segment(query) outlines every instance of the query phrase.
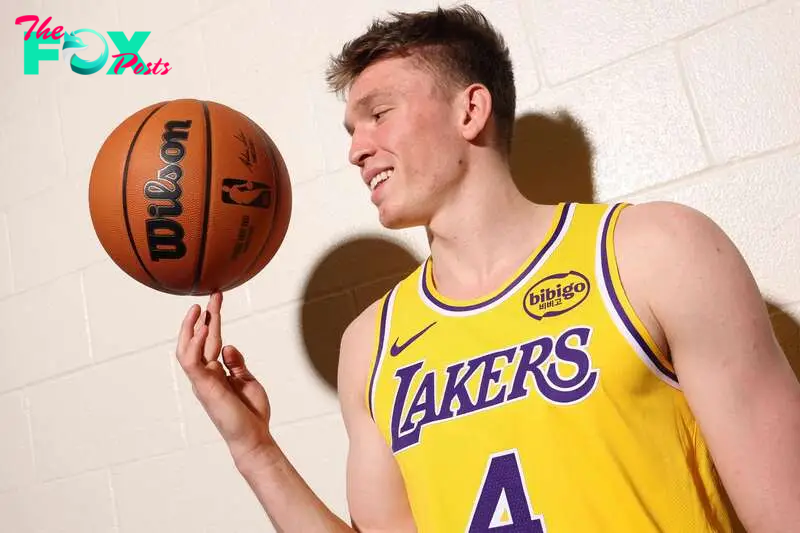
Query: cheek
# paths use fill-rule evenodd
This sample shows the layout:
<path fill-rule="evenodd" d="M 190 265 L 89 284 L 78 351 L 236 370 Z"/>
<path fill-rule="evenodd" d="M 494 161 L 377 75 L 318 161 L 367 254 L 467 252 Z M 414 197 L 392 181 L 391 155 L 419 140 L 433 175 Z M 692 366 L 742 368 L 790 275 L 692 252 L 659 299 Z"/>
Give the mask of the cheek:
<path fill-rule="evenodd" d="M 460 147 L 457 141 L 457 132 L 448 127 L 447 118 L 433 110 L 428 113 L 420 112 L 397 117 L 396 121 L 386 123 L 386 127 L 380 130 L 381 145 L 398 157 L 407 186 L 428 188 L 441 186 L 442 179 L 452 173 L 453 164 L 458 161 Z"/>
<path fill-rule="evenodd" d="M 431 115 L 416 114 L 405 121 L 402 137 L 403 147 L 409 152 L 426 159 L 438 160 L 450 150 L 454 139 L 443 117 L 438 117 Z"/>

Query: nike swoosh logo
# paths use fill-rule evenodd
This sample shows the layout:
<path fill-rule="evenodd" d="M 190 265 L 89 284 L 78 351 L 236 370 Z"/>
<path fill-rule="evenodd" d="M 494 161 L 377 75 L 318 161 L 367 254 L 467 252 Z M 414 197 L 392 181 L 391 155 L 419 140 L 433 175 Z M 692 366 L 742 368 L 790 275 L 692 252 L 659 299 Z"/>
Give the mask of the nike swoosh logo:
<path fill-rule="evenodd" d="M 399 337 L 396 339 L 390 349 L 391 356 L 397 356 L 403 351 L 410 345 L 418 339 L 433 326 L 437 323 L 433 322 L 427 326 L 423 329 L 411 337 L 402 344 L 398 345 Z"/>

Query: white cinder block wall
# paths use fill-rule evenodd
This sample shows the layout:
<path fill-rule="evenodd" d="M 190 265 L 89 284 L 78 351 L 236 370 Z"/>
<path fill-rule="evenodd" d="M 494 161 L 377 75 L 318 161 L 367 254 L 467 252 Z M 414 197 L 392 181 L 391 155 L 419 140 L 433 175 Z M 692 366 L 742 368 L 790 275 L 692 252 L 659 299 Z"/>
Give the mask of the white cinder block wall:
<path fill-rule="evenodd" d="M 0 174 L 0 530 L 4 533 L 127 533 L 264 532 L 272 527 L 231 463 L 227 451 L 193 396 L 172 354 L 180 319 L 190 303 L 204 299 L 169 297 L 135 283 L 110 262 L 94 236 L 88 213 L 87 185 L 94 154 L 109 131 L 133 111 L 161 99 L 192 97 L 216 100 L 249 114 L 273 136 L 288 162 L 294 185 L 294 212 L 289 234 L 275 261 L 246 286 L 226 294 L 224 340 L 240 347 L 272 396 L 274 434 L 314 489 L 342 517 L 348 516 L 344 491 L 345 437 L 334 392 L 310 352 L 331 353 L 343 322 L 380 292 L 386 279 L 425 255 L 425 238 L 419 230 L 394 234 L 381 229 L 355 170 L 347 166 L 341 102 L 327 92 L 321 77 L 328 55 L 388 9 L 433 8 L 432 0 L 318 2 L 314 0 L 194 0 L 190 2 L 137 1 L 21 0 L 0 4 L 1 39 Z M 705 211 L 726 229 L 748 259 L 775 320 L 776 330 L 791 357 L 800 357 L 800 105 L 800 0 L 692 0 L 647 2 L 575 0 L 483 0 L 475 3 L 506 33 L 517 69 L 519 114 L 567 112 L 580 123 L 593 151 L 591 170 L 596 201 L 662 199 L 680 201 Z M 62 62 L 41 62 L 39 75 L 22 75 L 23 29 L 12 22 L 26 13 L 53 18 L 52 27 L 152 32 L 141 51 L 149 62 L 161 57 L 174 67 L 167 76 L 77 76 Z"/>

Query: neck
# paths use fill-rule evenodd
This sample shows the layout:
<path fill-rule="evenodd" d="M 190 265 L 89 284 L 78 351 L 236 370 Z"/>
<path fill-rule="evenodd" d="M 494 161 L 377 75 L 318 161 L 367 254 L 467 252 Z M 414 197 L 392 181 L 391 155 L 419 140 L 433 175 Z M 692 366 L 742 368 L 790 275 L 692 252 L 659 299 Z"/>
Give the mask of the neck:
<path fill-rule="evenodd" d="M 496 158 L 483 161 L 481 165 L 474 165 L 449 195 L 426 227 L 434 269 L 434 280 L 438 291 L 448 297 L 459 299 L 476 298 L 496 289 L 514 273 L 544 237 L 551 223 L 552 207 L 532 203 L 521 194 L 513 181 L 506 161 Z"/>

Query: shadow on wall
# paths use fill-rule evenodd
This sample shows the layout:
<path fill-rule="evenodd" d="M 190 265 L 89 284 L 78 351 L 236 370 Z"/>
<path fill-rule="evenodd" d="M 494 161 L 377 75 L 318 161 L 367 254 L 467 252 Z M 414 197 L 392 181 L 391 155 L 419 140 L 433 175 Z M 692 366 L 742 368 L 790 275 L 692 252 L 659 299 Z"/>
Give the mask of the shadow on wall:
<path fill-rule="evenodd" d="M 362 311 L 418 266 L 421 260 L 400 245 L 379 237 L 365 236 L 340 243 L 321 258 L 311 273 L 306 286 L 300 320 L 307 355 L 320 377 L 335 390 L 340 338 L 347 325 Z M 516 185 L 527 198 L 538 203 L 551 204 L 566 201 L 589 203 L 595 200 L 592 172 L 593 151 L 588 136 L 577 120 L 564 111 L 554 115 L 530 114 L 518 116 L 512 148 L 511 167 Z M 776 334 L 796 373 L 800 376 L 800 325 L 776 305 L 766 301 Z"/>
<path fill-rule="evenodd" d="M 347 325 L 360 313 L 418 266 L 419 260 L 403 247 L 382 238 L 363 236 L 340 243 L 321 258 L 311 273 L 305 288 L 300 320 L 306 352 L 319 377 L 336 391 L 340 339 Z"/>
<path fill-rule="evenodd" d="M 800 376 L 800 325 L 796 320 L 777 305 L 767 299 L 766 303 L 777 339 L 788 359 L 796 375 Z"/>
<path fill-rule="evenodd" d="M 542 204 L 554 204 L 564 201 L 591 203 L 595 198 L 592 171 L 592 163 L 593 153 L 590 141 L 584 130 L 577 120 L 568 113 L 563 111 L 554 115 L 526 114 L 518 117 L 515 125 L 510 164 L 515 183 L 523 195 L 531 201 Z"/>

